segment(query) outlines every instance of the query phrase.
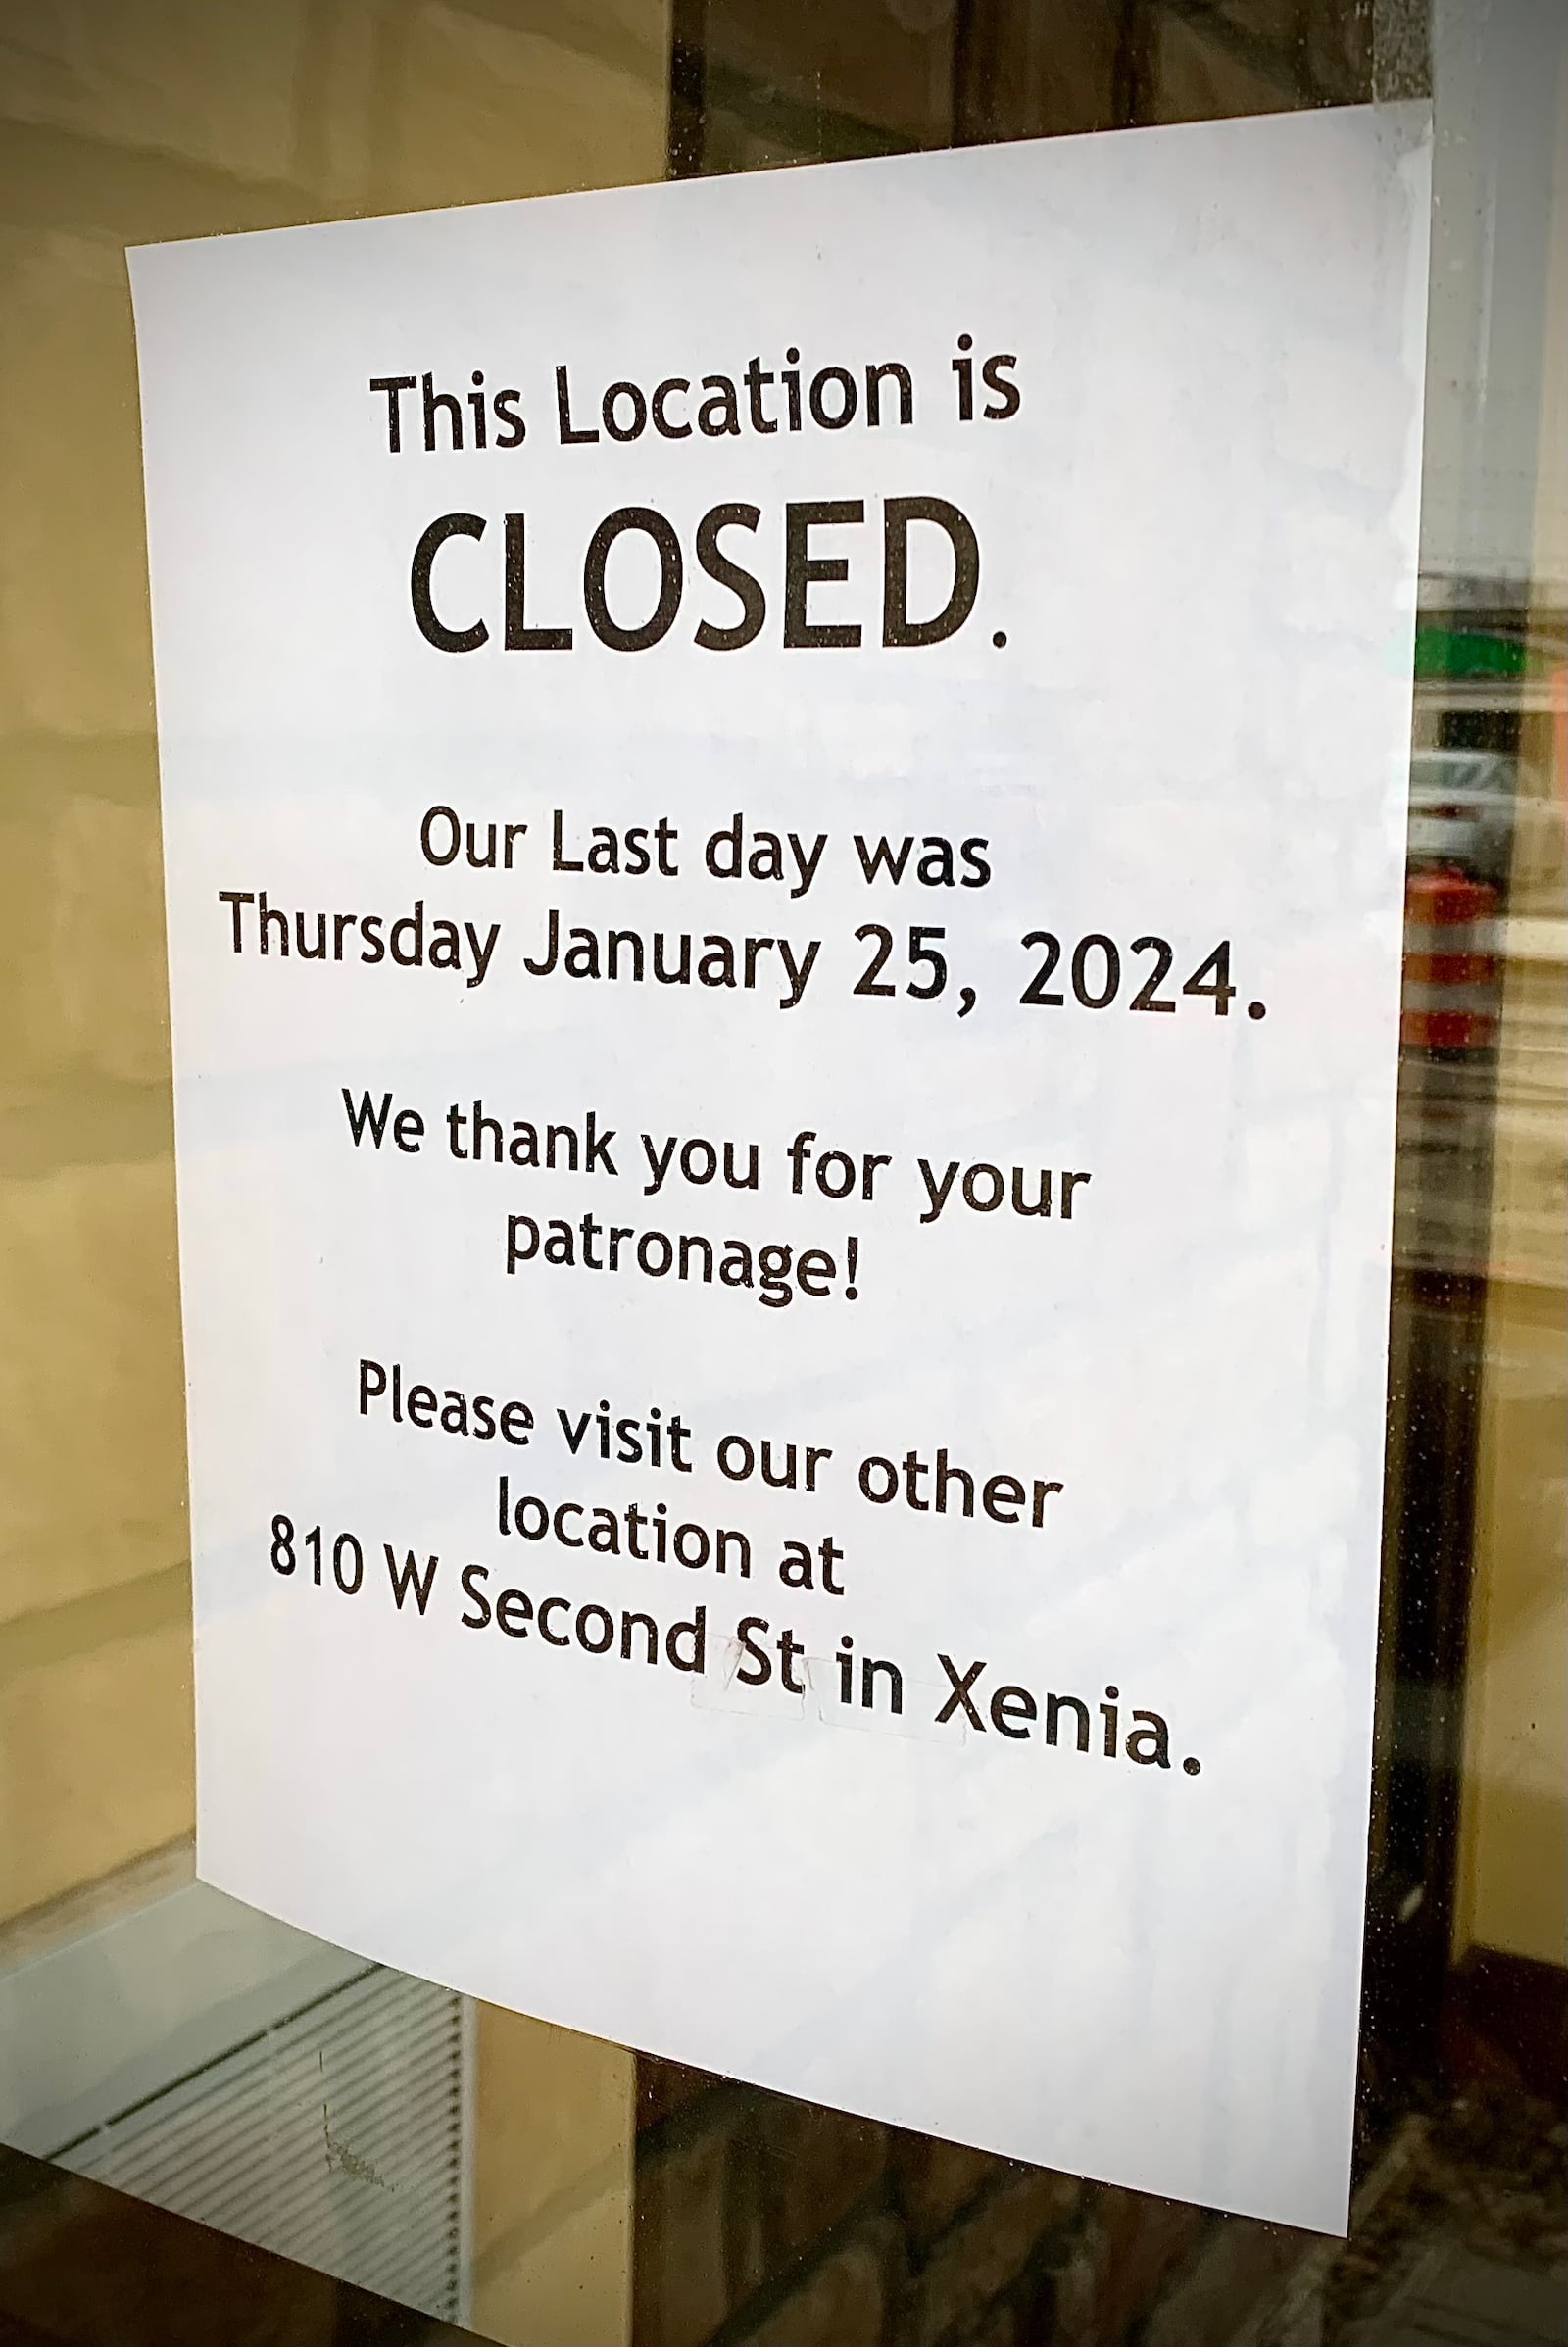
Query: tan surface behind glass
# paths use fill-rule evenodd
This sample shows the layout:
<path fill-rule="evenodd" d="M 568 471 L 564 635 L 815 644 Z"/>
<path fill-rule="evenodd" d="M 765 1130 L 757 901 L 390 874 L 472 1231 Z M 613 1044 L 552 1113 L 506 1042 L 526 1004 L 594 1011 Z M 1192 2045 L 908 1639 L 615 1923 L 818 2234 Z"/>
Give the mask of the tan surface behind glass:
<path fill-rule="evenodd" d="M 486 0 L 469 10 L 405 0 L 83 0 L 71 10 L 0 0 L 0 1921 L 8 1963 L 181 1879 L 193 1818 L 189 1592 L 168 1020 L 154 726 L 133 339 L 122 249 L 129 243 L 662 177 L 670 29 L 664 0 Z M 478 2020 L 472 2230 L 475 2325 L 505 2339 L 597 2346 L 625 2337 L 629 2310 L 631 2058 L 622 2051 L 485 2008 Z"/>

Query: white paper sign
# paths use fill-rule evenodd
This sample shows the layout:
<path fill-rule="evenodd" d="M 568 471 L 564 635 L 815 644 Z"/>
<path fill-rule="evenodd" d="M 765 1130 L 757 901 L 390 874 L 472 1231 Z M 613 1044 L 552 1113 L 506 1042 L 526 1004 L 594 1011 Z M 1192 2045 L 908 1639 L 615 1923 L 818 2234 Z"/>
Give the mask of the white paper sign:
<path fill-rule="evenodd" d="M 135 254 L 167 861 L 195 1578 L 201 1874 L 297 1926 L 468 1992 L 794 2093 L 1108 2180 L 1333 2230 L 1347 2213 L 1371 1731 L 1426 258 L 1426 116 L 1394 108 L 1069 139 L 226 238 Z"/>

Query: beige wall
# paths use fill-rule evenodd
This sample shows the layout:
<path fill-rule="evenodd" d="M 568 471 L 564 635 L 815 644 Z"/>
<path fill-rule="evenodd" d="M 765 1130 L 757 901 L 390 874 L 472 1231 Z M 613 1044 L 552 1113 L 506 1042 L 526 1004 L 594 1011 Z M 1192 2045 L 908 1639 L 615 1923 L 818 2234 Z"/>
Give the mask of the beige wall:
<path fill-rule="evenodd" d="M 1534 856 L 1516 860 L 1507 961 L 1494 1149 L 1490 1285 L 1486 1317 L 1462 1790 L 1456 1949 L 1475 1943 L 1560 1966 L 1568 1959 L 1568 1171 L 1563 1158 L 1568 1117 L 1568 906 L 1560 821 L 1526 841 Z M 1559 816 L 1565 772 L 1560 723 L 1545 712 L 1525 730 L 1538 789 L 1555 792 Z"/>
<path fill-rule="evenodd" d="M 661 0 L 0 0 L 0 1921 L 58 1906 L 63 1931 L 82 1909 L 72 1894 L 122 1870 L 132 1890 L 150 1880 L 133 1862 L 189 1834 L 193 1813 L 188 1561 L 158 803 L 127 243 L 663 175 L 669 22 Z M 626 2336 L 631 2058 L 618 2050 L 487 2010 L 479 2021 L 474 2216 L 477 2317 L 497 2337 L 598 2345 Z"/>
<path fill-rule="evenodd" d="M 616 2048 L 491 2007 L 479 2008 L 475 2124 L 472 2324 L 487 2336 L 544 2347 L 604 2347 L 631 2337 L 632 2056 Z"/>
<path fill-rule="evenodd" d="M 1539 318 L 1535 559 L 1543 642 L 1522 729 L 1521 769 L 1535 818 L 1518 827 L 1506 944 L 1503 1038 L 1499 1069 L 1474 1584 L 1466 1705 L 1457 1947 L 1476 1943 L 1561 1966 L 1568 1958 L 1568 696 L 1561 548 L 1568 502 L 1568 47 L 1559 24 L 1546 298 Z"/>

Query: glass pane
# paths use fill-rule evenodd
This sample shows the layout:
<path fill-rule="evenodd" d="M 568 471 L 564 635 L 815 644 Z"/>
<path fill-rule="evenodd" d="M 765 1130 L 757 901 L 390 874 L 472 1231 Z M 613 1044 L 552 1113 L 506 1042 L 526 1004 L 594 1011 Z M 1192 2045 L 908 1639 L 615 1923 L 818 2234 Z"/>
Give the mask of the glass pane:
<path fill-rule="evenodd" d="M 1557 2337 L 1568 2312 L 1561 2269 L 1565 1933 L 1564 1392 L 1564 641 L 1568 399 L 1565 383 L 1565 22 L 1552 11 L 1396 8 L 1142 5 L 1094 11 L 986 5 L 772 11 L 712 0 L 678 12 L 673 164 L 686 173 L 1434 93 L 1438 146 L 1398 1151 L 1385 1592 L 1356 2194 L 1348 2247 L 1037 2171 L 643 2060 L 639 2065 L 637 2340 L 994 2338 L 1004 2341 Z"/>
<path fill-rule="evenodd" d="M 25 2162 L 0 2173 L 0 2319 L 72 2339 L 236 2335 L 406 2337 L 355 2287 L 501 2341 L 699 2347 L 1054 2342 L 1561 2338 L 1564 2303 L 1565 1584 L 1568 992 L 1568 12 L 1540 0 L 79 0 L 70 9 L 0 0 L 0 731 L 6 748 L 0 950 L 0 2140 L 300 2264 L 302 2276 L 116 2230 L 110 2200 L 39 2201 Z M 1388 99 L 1432 90 L 1438 137 L 1395 1245 L 1384 1598 L 1355 2207 L 1348 2245 L 1090 2183 L 683 2069 L 463 1999 L 312 1941 L 191 1881 L 190 1621 L 158 796 L 126 244 L 304 220 L 930 148 Z"/>
<path fill-rule="evenodd" d="M 123 248 L 152 240 L 662 176 L 666 161 L 670 29 L 662 0 L 463 6 L 85 0 L 69 7 L 0 4 L 0 735 L 5 749 L 0 809 L 0 2139 L 318 2270 L 264 2283 L 186 2233 L 172 2250 L 86 2197 L 50 2202 L 23 2161 L 5 2170 L 0 2319 L 115 2340 L 243 2335 L 303 2339 L 348 2335 L 352 2284 L 498 2338 L 598 2342 L 626 2336 L 630 2250 L 631 2057 L 367 1965 L 192 1883 L 191 1637 L 163 903 L 134 353 Z"/>

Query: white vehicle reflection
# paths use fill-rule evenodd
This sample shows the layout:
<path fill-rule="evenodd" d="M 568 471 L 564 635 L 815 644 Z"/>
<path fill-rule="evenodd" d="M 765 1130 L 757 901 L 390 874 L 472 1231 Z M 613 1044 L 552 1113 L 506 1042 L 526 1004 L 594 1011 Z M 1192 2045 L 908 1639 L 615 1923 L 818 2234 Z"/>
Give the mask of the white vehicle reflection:
<path fill-rule="evenodd" d="M 1505 889 L 1511 853 L 1516 777 L 1516 761 L 1498 753 L 1457 749 L 1417 749 L 1411 764 L 1407 851 L 1411 867 L 1446 866 L 1498 889 Z"/>

